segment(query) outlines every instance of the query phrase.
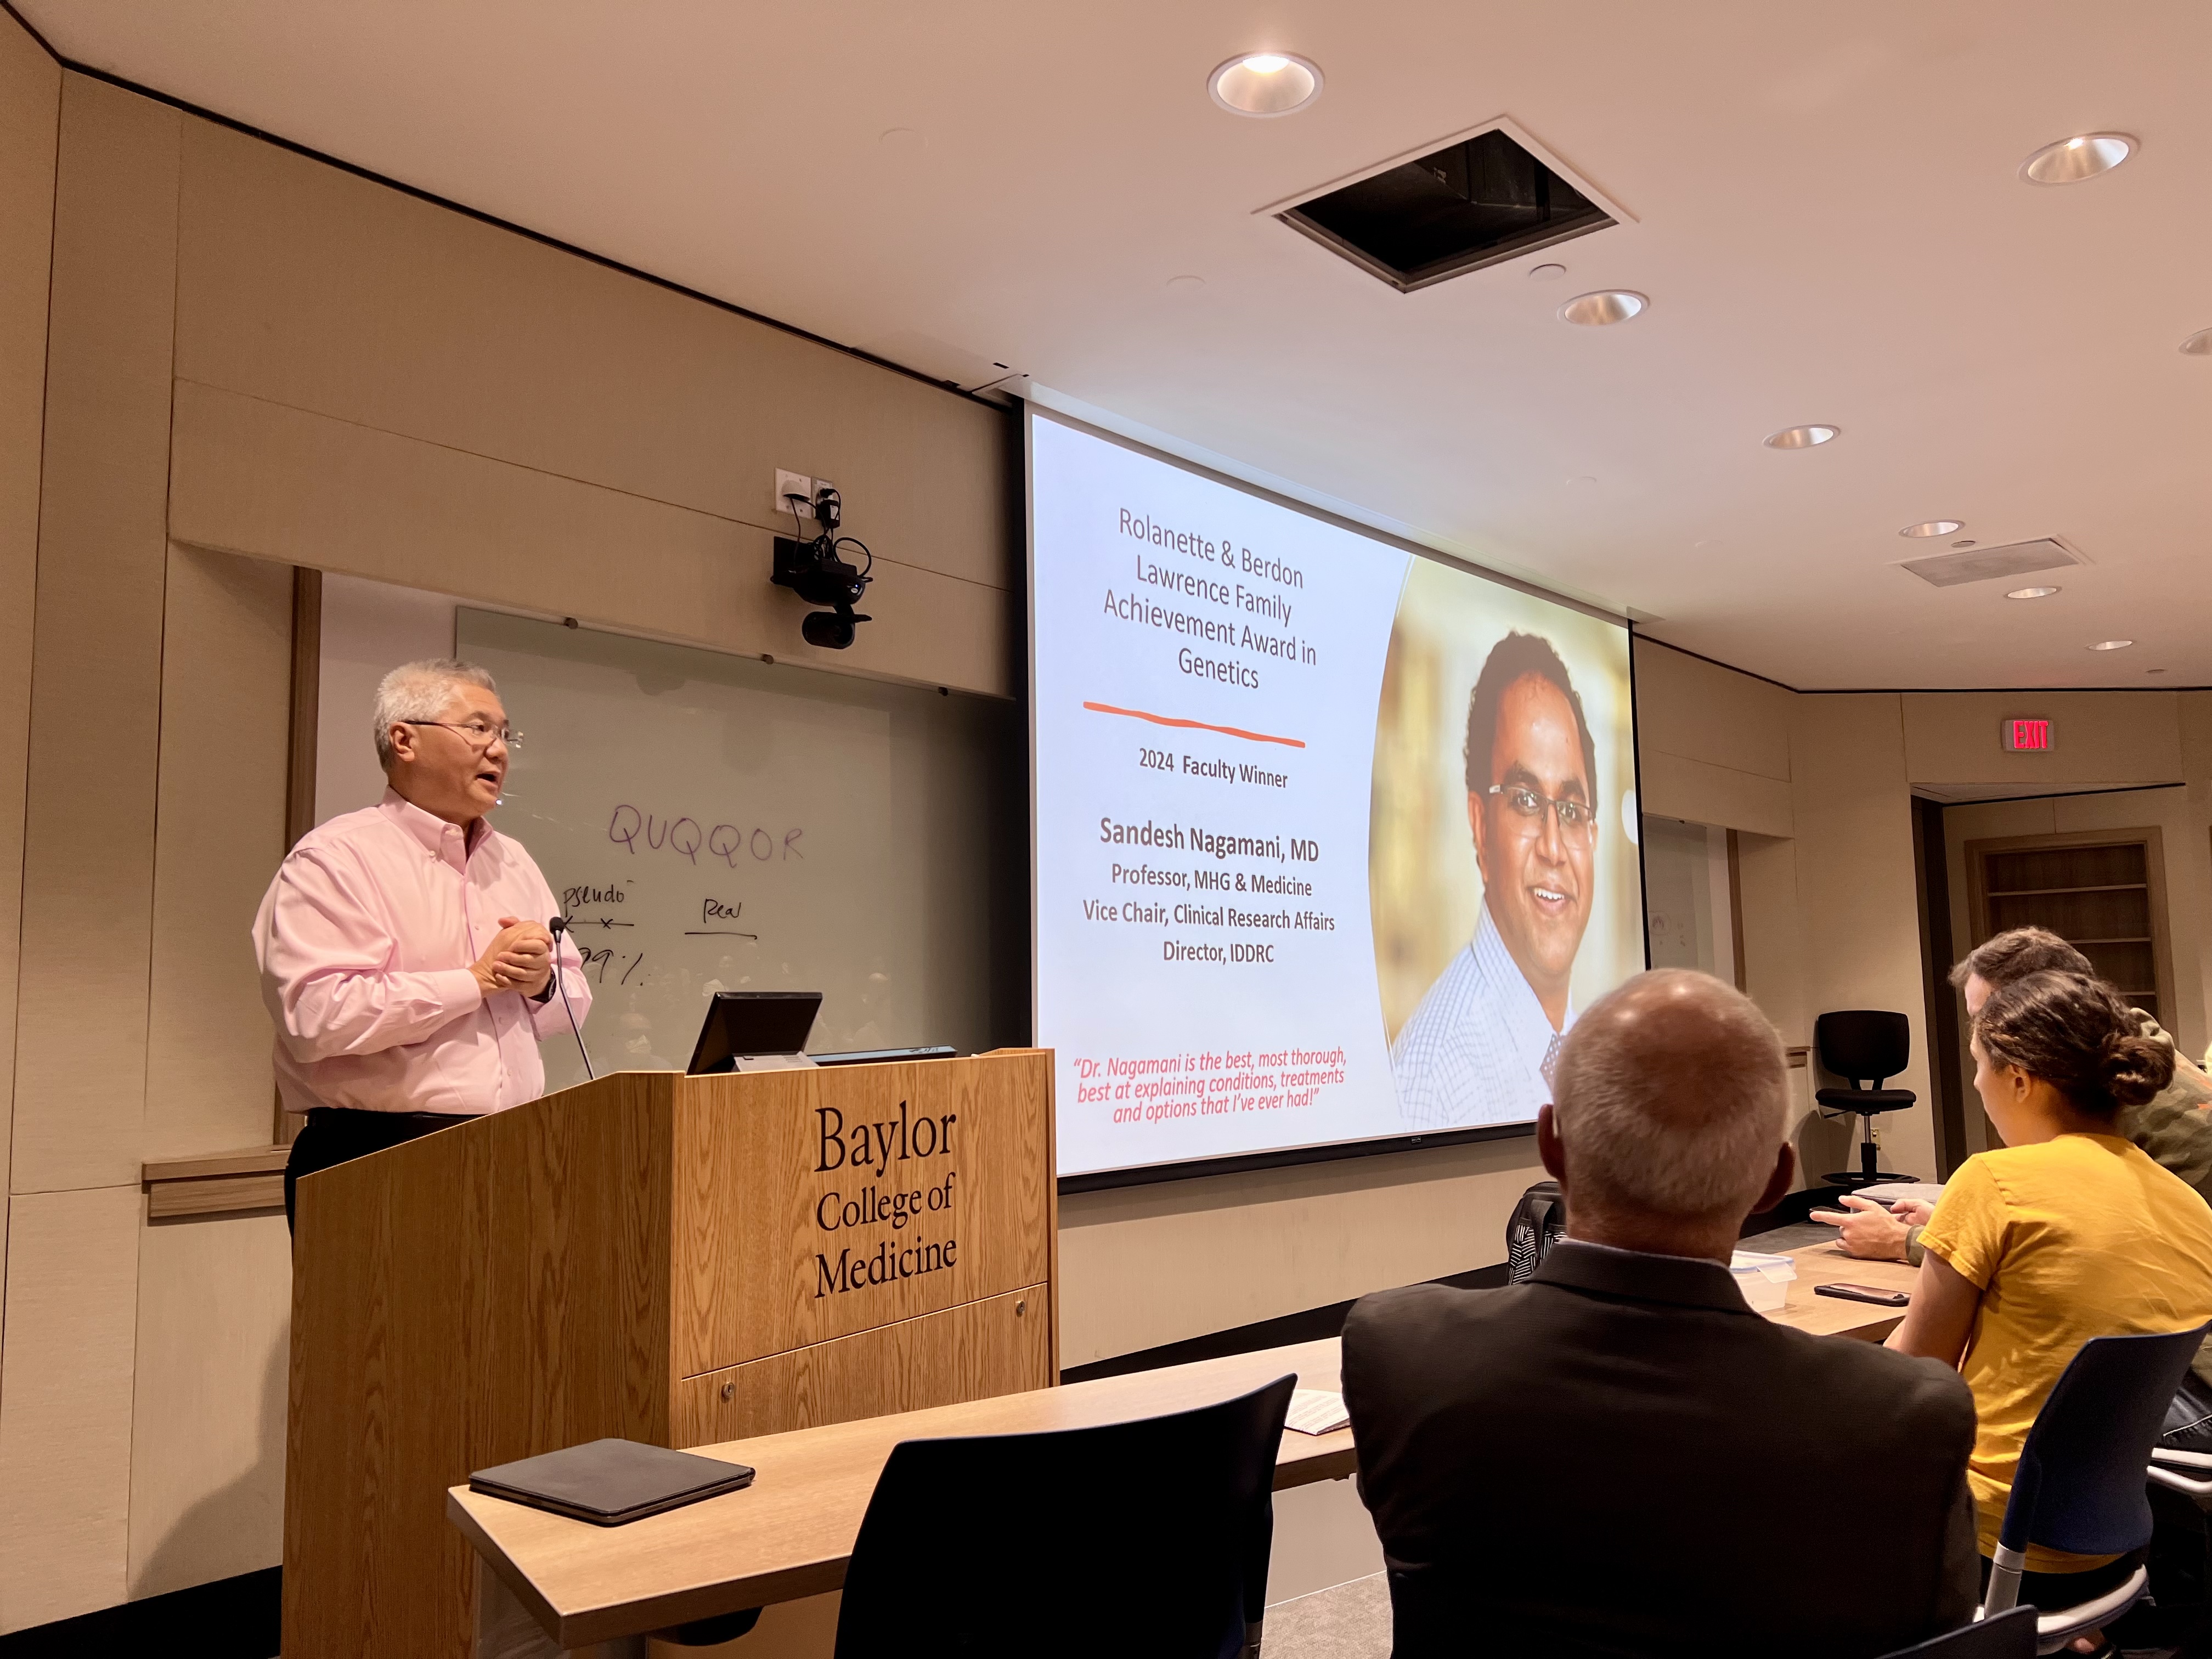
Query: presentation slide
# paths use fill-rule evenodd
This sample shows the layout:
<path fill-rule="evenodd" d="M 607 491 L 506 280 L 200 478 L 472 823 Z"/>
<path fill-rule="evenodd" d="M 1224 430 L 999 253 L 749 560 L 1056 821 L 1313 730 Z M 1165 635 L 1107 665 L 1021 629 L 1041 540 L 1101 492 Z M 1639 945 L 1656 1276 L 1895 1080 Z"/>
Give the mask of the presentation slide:
<path fill-rule="evenodd" d="M 1579 1008 L 1644 965 L 1628 633 L 1618 623 L 1423 556 L 1034 410 L 1030 418 L 1036 1041 L 1057 1051 L 1059 1169 L 1079 1176 L 1532 1121 L 1545 1101 L 1558 1042 Z"/>

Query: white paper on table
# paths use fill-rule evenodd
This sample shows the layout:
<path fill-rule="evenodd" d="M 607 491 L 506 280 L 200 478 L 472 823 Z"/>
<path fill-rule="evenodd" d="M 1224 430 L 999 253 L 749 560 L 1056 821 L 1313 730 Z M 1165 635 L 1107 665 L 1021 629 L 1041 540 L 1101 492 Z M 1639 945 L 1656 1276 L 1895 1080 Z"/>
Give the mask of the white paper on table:
<path fill-rule="evenodd" d="M 1286 1426 L 1303 1433 L 1317 1436 L 1349 1427 L 1349 1419 L 1341 1394 L 1327 1390 L 1295 1389 L 1286 1419 Z"/>

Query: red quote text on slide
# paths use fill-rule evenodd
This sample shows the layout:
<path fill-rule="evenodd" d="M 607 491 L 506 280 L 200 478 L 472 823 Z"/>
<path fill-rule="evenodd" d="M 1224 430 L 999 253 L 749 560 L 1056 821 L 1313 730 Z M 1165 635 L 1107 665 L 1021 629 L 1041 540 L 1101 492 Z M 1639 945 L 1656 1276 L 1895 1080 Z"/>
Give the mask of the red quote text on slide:
<path fill-rule="evenodd" d="M 1319 1102 L 1322 1091 L 1346 1081 L 1342 1047 L 1318 1049 L 1291 1048 L 1233 1052 L 1187 1051 L 1168 1055 L 1073 1057 L 1078 1103 L 1107 1110 L 1115 1124 L 1152 1123 L 1308 1108 Z"/>

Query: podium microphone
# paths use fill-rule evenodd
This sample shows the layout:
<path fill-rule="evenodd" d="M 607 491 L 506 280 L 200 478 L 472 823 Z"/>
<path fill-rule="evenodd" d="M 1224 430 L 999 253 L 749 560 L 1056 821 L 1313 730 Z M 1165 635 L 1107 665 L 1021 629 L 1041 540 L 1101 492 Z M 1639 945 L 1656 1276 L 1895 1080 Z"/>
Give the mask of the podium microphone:
<path fill-rule="evenodd" d="M 576 1018 L 566 992 L 565 981 L 558 956 L 562 935 L 570 928 L 571 919 L 564 915 L 556 915 L 550 920 L 549 926 L 553 942 L 552 975 L 577 1042 L 588 1080 L 595 1080 L 595 1073 Z"/>

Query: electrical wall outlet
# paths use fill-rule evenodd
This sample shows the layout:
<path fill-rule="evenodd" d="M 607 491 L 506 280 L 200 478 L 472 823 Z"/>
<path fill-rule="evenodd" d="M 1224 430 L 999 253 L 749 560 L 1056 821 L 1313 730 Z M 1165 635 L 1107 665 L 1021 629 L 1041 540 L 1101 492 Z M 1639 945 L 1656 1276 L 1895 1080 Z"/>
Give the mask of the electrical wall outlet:
<path fill-rule="evenodd" d="M 777 468 L 775 474 L 775 511 L 780 514 L 789 514 L 796 510 L 801 519 L 811 520 L 815 516 L 811 504 L 817 486 L 815 481 L 807 476 Z M 802 498 L 802 502 L 793 502 L 787 498 L 794 495 Z"/>

